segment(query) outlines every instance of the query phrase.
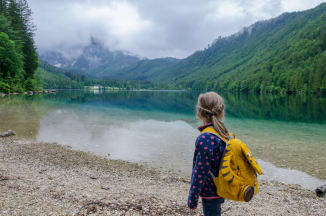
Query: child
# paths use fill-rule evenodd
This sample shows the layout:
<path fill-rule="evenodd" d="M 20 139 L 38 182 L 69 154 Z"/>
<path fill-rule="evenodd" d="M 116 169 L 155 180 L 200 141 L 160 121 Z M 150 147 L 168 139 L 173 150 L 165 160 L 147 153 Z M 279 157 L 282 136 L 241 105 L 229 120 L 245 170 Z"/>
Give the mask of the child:
<path fill-rule="evenodd" d="M 195 210 L 197 208 L 199 196 L 201 196 L 204 216 L 216 216 L 221 215 L 221 205 L 225 200 L 217 195 L 215 186 L 212 178 L 209 172 L 211 171 L 215 176 L 218 176 L 218 172 L 221 161 L 222 154 L 226 145 L 225 142 L 215 135 L 208 133 L 203 133 L 197 137 L 195 145 L 195 151 L 193 161 L 193 166 L 190 191 L 189 190 L 188 207 Z M 197 115 L 199 119 L 203 121 L 203 126 L 199 127 L 199 131 L 203 130 L 207 127 L 212 127 L 224 138 L 228 141 L 229 133 L 223 122 L 225 105 L 221 96 L 214 92 L 208 92 L 199 96 L 197 104 Z"/>

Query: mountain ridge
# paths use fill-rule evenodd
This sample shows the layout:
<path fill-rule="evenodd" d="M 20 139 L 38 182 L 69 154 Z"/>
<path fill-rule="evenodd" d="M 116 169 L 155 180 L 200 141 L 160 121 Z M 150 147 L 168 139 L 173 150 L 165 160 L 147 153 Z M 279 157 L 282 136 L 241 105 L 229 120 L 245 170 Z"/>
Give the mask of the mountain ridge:
<path fill-rule="evenodd" d="M 274 18 L 257 22 L 228 37 L 220 37 L 211 43 L 208 48 L 196 52 L 184 59 L 165 58 L 153 59 L 139 59 L 129 64 L 118 63 L 123 66 L 116 69 L 104 66 L 102 73 L 99 77 L 110 79 L 145 80 L 160 83 L 168 83 L 185 89 L 221 89 L 244 92 L 296 92 L 301 91 L 326 92 L 326 74 L 325 70 L 326 54 L 326 3 L 322 3 L 318 7 L 305 11 L 286 13 Z"/>

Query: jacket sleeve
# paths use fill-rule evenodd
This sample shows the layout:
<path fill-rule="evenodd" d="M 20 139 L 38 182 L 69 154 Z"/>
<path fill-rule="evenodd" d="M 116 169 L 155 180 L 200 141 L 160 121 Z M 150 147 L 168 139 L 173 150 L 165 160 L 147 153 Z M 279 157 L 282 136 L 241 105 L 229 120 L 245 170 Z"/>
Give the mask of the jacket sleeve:
<path fill-rule="evenodd" d="M 196 149 L 194 157 L 194 164 L 192 172 L 191 183 L 191 185 L 188 198 L 188 207 L 192 209 L 193 209 L 197 208 L 199 196 L 204 186 L 209 175 L 209 171 L 211 167 L 212 156 L 213 146 L 212 142 L 215 140 L 211 140 L 211 136 L 206 134 L 202 134 L 197 138 L 196 145 Z"/>

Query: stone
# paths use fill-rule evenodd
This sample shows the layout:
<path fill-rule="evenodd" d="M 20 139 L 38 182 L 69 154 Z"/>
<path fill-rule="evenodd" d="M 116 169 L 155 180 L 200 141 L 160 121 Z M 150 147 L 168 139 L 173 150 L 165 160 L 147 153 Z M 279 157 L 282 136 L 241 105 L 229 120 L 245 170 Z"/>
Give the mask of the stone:
<path fill-rule="evenodd" d="M 320 197 L 321 197 L 325 196 L 326 192 L 326 185 L 323 185 L 319 187 L 315 190 L 317 196 Z"/>
<path fill-rule="evenodd" d="M 107 186 L 101 186 L 101 189 L 106 190 L 111 190 L 111 188 Z"/>
<path fill-rule="evenodd" d="M 8 131 L 2 134 L 0 134 L 0 137 L 8 137 L 16 135 L 14 131 L 10 130 L 8 130 Z"/>

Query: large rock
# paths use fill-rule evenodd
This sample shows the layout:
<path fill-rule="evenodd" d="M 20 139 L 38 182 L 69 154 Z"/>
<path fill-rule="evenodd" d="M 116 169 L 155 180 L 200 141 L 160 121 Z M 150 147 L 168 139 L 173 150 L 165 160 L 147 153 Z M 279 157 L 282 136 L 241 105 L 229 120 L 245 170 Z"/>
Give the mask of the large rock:
<path fill-rule="evenodd" d="M 16 135 L 14 131 L 10 130 L 8 130 L 8 131 L 2 134 L 0 134 L 0 137 L 8 137 Z"/>
<path fill-rule="evenodd" d="M 317 196 L 319 197 L 323 197 L 326 193 L 326 185 L 325 185 L 318 187 L 315 191 Z"/>

